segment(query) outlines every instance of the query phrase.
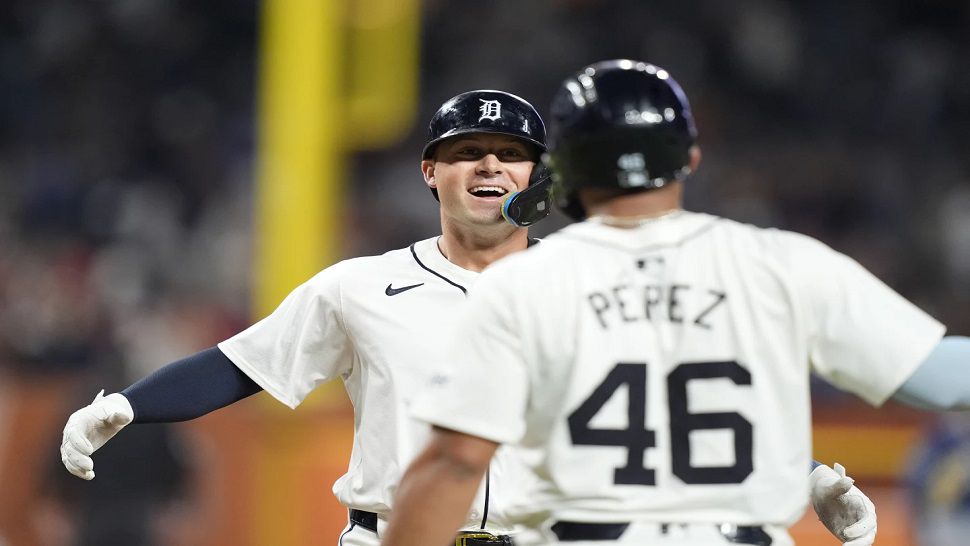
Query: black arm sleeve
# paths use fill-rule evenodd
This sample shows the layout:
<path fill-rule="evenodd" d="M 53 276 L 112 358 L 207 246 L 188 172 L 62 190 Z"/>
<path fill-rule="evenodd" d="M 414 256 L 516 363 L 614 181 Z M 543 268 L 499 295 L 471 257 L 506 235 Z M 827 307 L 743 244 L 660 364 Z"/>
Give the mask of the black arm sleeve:
<path fill-rule="evenodd" d="M 133 409 L 135 423 L 169 422 L 182 421 L 196 418 L 245 398 L 262 390 L 259 386 L 240 370 L 235 365 L 218 347 L 213 347 L 186 358 L 167 365 L 123 390 L 122 394 L 128 399 Z"/>

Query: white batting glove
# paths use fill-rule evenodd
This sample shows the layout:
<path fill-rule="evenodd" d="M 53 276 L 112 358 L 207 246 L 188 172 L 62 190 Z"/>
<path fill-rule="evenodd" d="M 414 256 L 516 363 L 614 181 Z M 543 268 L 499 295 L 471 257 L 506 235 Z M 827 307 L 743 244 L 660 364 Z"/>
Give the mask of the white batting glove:
<path fill-rule="evenodd" d="M 91 455 L 134 419 L 133 409 L 126 397 L 117 392 L 105 397 L 102 389 L 91 404 L 76 411 L 69 418 L 64 429 L 60 451 L 63 464 L 72 474 L 88 481 L 95 477 Z"/>
<path fill-rule="evenodd" d="M 872 546 L 876 535 L 877 523 L 875 507 L 868 497 L 853 485 L 854 480 L 846 475 L 845 468 L 836 462 L 834 469 L 824 465 L 817 466 L 810 475 L 811 501 L 820 520 L 830 532 L 847 546 Z"/>

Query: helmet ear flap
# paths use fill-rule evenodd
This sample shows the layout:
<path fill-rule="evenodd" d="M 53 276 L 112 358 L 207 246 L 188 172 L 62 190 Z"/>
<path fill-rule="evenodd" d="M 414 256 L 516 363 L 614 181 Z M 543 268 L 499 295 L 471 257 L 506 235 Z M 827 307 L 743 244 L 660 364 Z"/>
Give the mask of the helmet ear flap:
<path fill-rule="evenodd" d="M 531 187 L 537 184 L 547 181 L 551 181 L 552 172 L 545 164 L 538 160 L 535 164 L 530 175 L 528 185 Z"/>
<path fill-rule="evenodd" d="M 530 176 L 529 186 L 525 190 L 509 194 L 503 202 L 502 215 L 509 223 L 517 227 L 527 227 L 541 220 L 547 216 L 552 206 L 552 184 L 551 171 L 541 163 L 536 163 Z"/>

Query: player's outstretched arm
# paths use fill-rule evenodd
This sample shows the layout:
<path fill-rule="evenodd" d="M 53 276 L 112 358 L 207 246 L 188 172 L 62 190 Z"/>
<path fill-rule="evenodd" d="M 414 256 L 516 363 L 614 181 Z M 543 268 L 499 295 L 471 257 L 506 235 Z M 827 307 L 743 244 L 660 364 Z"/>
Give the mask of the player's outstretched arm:
<path fill-rule="evenodd" d="M 62 461 L 70 473 L 87 480 L 94 479 L 92 454 L 129 423 L 172 422 L 196 418 L 260 391 L 260 387 L 241 371 L 217 348 L 211 348 L 168 365 L 119 393 L 103 396 L 103 391 L 88 405 L 72 414 L 65 427 L 61 447 Z"/>
<path fill-rule="evenodd" d="M 436 427 L 434 434 L 427 446 L 411 464 L 402 478 L 394 502 L 394 508 L 388 528 L 381 542 L 383 546 L 423 546 L 453 542 L 455 533 L 466 519 L 468 511 L 498 444 L 478 437 Z"/>
<path fill-rule="evenodd" d="M 970 410 L 970 338 L 959 336 L 947 336 L 941 340 L 937 346 L 893 396 L 894 400 L 919 408 L 938 411 L 957 410 Z"/>
<path fill-rule="evenodd" d="M 877 519 L 874 505 L 866 495 L 853 485 L 854 480 L 846 475 L 845 467 L 837 463 L 831 468 L 818 462 L 810 476 L 810 485 L 811 501 L 819 519 L 832 534 L 847 546 L 871 546 L 875 539 L 877 528 Z"/>

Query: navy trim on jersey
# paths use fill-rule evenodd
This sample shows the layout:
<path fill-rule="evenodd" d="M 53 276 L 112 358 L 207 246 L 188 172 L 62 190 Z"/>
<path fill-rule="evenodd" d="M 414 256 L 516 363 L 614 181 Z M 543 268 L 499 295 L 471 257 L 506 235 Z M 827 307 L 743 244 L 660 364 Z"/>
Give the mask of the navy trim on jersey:
<path fill-rule="evenodd" d="M 467 289 L 428 267 L 418 258 L 415 249 L 415 244 L 411 244 L 409 248 L 414 259 L 419 266 L 448 283 L 461 290 L 463 294 L 467 296 Z M 483 510 L 483 515 L 481 524 L 481 528 L 485 530 L 488 516 L 490 502 L 490 466 L 486 472 L 485 481 L 485 494 Z M 537 239 L 529 239 L 529 247 L 540 241 Z"/>
<path fill-rule="evenodd" d="M 488 515 L 490 495 L 490 464 L 489 464 L 486 471 L 485 476 L 485 483 L 484 502 L 483 515 L 481 523 L 481 529 L 485 529 L 487 521 Z"/>
<path fill-rule="evenodd" d="M 344 536 L 354 529 L 355 528 L 357 524 L 353 522 L 351 522 L 348 528 L 339 536 L 338 541 L 338 546 L 343 546 L 343 542 Z"/>
<path fill-rule="evenodd" d="M 428 267 L 423 263 L 421 261 L 418 257 L 415 250 L 415 244 L 411 244 L 409 248 L 414 259 L 420 267 L 440 278 L 449 284 L 461 290 L 463 294 L 467 296 L 467 289 Z"/>

